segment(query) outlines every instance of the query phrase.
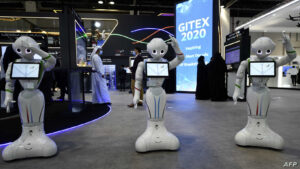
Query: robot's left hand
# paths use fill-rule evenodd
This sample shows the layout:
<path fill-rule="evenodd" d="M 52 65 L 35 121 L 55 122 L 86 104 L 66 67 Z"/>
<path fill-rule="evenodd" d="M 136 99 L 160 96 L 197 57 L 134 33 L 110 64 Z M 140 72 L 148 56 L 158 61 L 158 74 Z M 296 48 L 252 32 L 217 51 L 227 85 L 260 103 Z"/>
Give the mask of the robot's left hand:
<path fill-rule="evenodd" d="M 169 36 L 171 40 L 171 41 L 167 43 L 170 44 L 174 49 L 176 49 L 174 48 L 179 49 L 178 40 L 177 42 L 176 38 L 170 35 Z"/>

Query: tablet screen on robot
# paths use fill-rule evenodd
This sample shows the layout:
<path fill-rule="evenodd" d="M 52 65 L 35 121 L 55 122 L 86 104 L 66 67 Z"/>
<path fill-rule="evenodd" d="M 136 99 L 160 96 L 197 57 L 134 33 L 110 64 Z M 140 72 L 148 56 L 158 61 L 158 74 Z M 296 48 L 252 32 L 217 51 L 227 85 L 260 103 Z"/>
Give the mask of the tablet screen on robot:
<path fill-rule="evenodd" d="M 12 68 L 11 77 L 13 79 L 37 79 L 39 78 L 40 64 L 38 63 L 30 63 L 20 62 L 16 62 L 12 64 Z"/>
<path fill-rule="evenodd" d="M 250 71 L 249 76 L 252 77 L 275 77 L 276 75 L 276 63 L 273 61 L 263 61 L 265 62 L 259 61 L 260 62 L 252 61 L 254 62 L 250 62 Z"/>
<path fill-rule="evenodd" d="M 169 75 L 169 65 L 168 63 L 160 62 L 146 62 L 146 73 L 147 77 L 168 77 Z"/>

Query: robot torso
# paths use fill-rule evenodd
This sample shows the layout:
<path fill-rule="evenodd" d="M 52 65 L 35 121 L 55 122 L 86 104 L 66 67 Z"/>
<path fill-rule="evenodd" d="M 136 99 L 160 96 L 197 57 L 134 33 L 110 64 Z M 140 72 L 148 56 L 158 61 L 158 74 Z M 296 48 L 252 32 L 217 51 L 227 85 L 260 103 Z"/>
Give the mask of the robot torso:
<path fill-rule="evenodd" d="M 39 86 L 44 74 L 43 65 L 43 61 L 41 60 L 35 60 L 37 59 L 33 60 L 19 59 L 15 61 L 18 62 L 26 62 L 37 63 L 41 64 L 40 70 L 39 74 L 40 73 L 39 79 L 35 80 L 27 80 L 29 79 L 23 80 L 19 80 L 19 81 L 21 85 L 24 89 L 24 90 L 28 90 L 37 89 Z"/>
<path fill-rule="evenodd" d="M 147 87 L 161 87 L 165 79 L 166 78 L 147 78 Z M 169 61 L 163 58 L 162 57 L 159 61 L 151 59 L 150 57 L 149 59 L 145 59 L 144 61 L 144 65 L 146 65 L 146 62 L 167 62 Z M 144 71 L 146 71 L 147 68 L 146 67 Z"/>

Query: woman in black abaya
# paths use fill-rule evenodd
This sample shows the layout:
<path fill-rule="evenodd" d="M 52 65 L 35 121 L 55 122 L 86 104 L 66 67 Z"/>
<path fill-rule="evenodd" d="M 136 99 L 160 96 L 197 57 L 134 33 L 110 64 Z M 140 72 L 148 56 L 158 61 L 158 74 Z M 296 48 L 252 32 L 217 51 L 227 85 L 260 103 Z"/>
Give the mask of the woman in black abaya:
<path fill-rule="evenodd" d="M 197 74 L 197 82 L 196 93 L 195 95 L 196 99 L 201 100 L 205 100 L 209 99 L 209 84 L 208 77 L 207 66 L 205 65 L 204 56 L 200 56 L 198 59 Z"/>
<path fill-rule="evenodd" d="M 208 65 L 209 85 L 210 89 L 210 97 L 212 101 L 223 101 L 227 100 L 227 91 L 225 85 L 225 74 L 227 70 L 225 62 L 220 53 L 217 53 L 211 60 L 209 64 Z"/>

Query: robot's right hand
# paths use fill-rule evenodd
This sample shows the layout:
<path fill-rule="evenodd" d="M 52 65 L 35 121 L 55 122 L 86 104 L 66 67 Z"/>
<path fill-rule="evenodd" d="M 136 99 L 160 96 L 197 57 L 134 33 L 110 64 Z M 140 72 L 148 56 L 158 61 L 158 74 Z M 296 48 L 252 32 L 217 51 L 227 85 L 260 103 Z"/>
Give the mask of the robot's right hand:
<path fill-rule="evenodd" d="M 240 90 L 236 88 L 233 94 L 233 98 L 234 104 L 237 104 L 237 100 L 240 94 Z"/>
<path fill-rule="evenodd" d="M 7 113 L 11 112 L 10 111 L 10 104 L 13 100 L 13 93 L 7 92 L 6 91 L 5 96 L 4 105 L 6 108 Z"/>

